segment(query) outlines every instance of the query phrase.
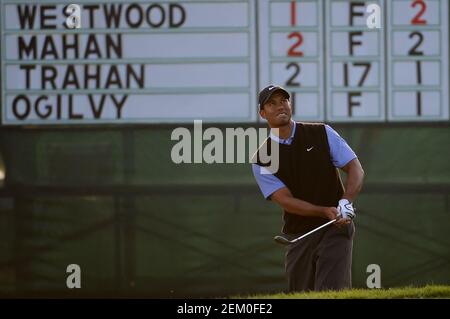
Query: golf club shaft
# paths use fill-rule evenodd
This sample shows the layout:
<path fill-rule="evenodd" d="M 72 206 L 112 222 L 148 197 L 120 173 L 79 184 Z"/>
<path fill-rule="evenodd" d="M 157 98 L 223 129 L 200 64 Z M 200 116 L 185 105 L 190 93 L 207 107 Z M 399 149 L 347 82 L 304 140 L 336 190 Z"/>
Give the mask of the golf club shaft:
<path fill-rule="evenodd" d="M 328 226 L 328 225 L 333 223 L 338 219 L 334 219 L 320 226 L 297 238 L 291 241 L 291 243 L 293 243 L 315 232 L 324 227 Z"/>

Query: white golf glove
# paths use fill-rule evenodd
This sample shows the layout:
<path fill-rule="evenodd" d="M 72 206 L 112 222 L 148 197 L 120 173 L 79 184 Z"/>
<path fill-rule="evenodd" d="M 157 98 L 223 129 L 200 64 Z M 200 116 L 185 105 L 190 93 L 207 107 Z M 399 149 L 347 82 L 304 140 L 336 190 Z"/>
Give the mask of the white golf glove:
<path fill-rule="evenodd" d="M 337 209 L 341 217 L 344 218 L 354 219 L 356 215 L 352 204 L 348 199 L 341 199 L 338 204 L 338 205 Z"/>

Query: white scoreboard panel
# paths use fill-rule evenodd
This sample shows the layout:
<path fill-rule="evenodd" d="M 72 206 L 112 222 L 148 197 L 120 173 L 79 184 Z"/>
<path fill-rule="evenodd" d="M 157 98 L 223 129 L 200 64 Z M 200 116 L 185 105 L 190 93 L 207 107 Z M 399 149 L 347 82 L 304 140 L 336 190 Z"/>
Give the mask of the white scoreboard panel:
<path fill-rule="evenodd" d="M 389 95 L 388 108 L 388 118 L 392 121 L 406 120 L 413 121 L 448 119 L 449 115 L 449 108 L 448 93 L 449 87 L 448 42 L 449 38 L 448 32 L 449 28 L 448 21 L 448 0 L 417 0 L 413 1 L 399 0 L 389 1 L 388 18 L 390 22 L 388 26 L 388 41 L 389 45 L 388 66 L 390 72 L 388 80 Z"/>
<path fill-rule="evenodd" d="M 85 123 L 162 122 L 190 122 L 194 119 L 216 122 L 247 122 L 256 120 L 255 22 L 254 1 L 159 1 L 155 2 L 79 0 L 37 1 L 32 2 L 1 0 L 2 44 L 2 68 L 3 90 L 2 123 L 7 124 Z M 81 28 L 72 30 L 65 27 L 65 8 L 70 2 L 81 6 Z"/>
<path fill-rule="evenodd" d="M 380 121 L 385 119 L 385 104 L 384 47 L 384 34 L 383 29 L 368 29 L 366 22 L 367 18 L 366 7 L 371 3 L 377 3 L 383 13 L 384 1 L 341 1 L 327 1 L 326 15 L 327 25 L 326 31 L 327 37 L 327 119 L 331 121 Z M 383 19 L 380 25 L 384 25 Z"/>
<path fill-rule="evenodd" d="M 1 56 L 1 125 L 109 123 L 152 123 L 191 122 L 195 119 L 211 122 L 259 122 L 257 110 L 257 92 L 270 83 L 280 84 L 291 92 L 295 119 L 306 121 L 351 122 L 449 121 L 449 23 L 449 4 L 447 0 L 301 0 L 204 0 L 162 1 L 104 0 L 44 0 L 38 1 L 0 0 Z M 81 7 L 81 29 L 68 29 L 65 24 L 67 18 L 66 7 L 73 2 Z M 371 4 L 377 4 L 381 10 L 381 28 L 369 28 L 366 21 L 370 14 L 366 9 Z"/>
<path fill-rule="evenodd" d="M 324 80 L 324 52 L 323 47 L 324 43 L 323 14 L 323 7 L 321 1 L 309 0 L 302 1 L 262 1 L 258 2 L 261 13 L 259 17 L 259 78 L 260 88 L 264 87 L 269 83 L 275 83 L 283 86 L 290 91 L 294 118 L 306 121 L 312 121 L 325 120 L 325 108 L 324 97 L 325 93 Z"/>

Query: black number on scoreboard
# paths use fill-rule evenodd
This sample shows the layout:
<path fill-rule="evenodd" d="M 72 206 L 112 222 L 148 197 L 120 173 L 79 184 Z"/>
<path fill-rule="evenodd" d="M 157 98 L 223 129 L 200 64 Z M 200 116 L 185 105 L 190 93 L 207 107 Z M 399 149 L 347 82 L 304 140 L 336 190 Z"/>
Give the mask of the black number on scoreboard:
<path fill-rule="evenodd" d="M 408 55 L 413 56 L 420 56 L 424 55 L 423 51 L 417 51 L 418 47 L 422 44 L 423 40 L 423 34 L 419 32 L 415 31 L 410 34 L 409 37 L 411 39 L 414 37 L 418 37 L 418 42 L 409 50 Z"/>
<path fill-rule="evenodd" d="M 291 99 L 290 97 L 291 102 L 292 114 L 295 115 L 296 109 L 295 110 L 296 104 L 296 93 L 294 92 L 290 92 Z"/>
<path fill-rule="evenodd" d="M 298 82 L 296 81 L 298 80 L 297 78 L 300 73 L 301 69 L 299 64 L 294 62 L 290 62 L 286 67 L 287 71 L 288 70 L 292 68 L 294 69 L 294 72 L 291 77 L 290 77 L 286 83 L 286 86 L 290 86 L 290 87 L 294 86 L 295 87 L 299 87 L 302 85 Z"/>
<path fill-rule="evenodd" d="M 371 68 L 371 63 L 369 62 L 353 62 L 352 65 L 356 67 L 363 67 L 364 69 L 363 73 L 358 83 L 358 87 L 362 87 L 364 84 Z M 349 80 L 348 63 L 344 63 L 344 86 L 347 87 L 349 86 Z"/>

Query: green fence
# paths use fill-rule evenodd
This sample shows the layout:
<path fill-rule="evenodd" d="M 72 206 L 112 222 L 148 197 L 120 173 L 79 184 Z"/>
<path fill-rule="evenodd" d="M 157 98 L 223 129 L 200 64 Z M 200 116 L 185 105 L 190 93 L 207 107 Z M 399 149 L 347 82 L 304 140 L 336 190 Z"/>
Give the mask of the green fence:
<path fill-rule="evenodd" d="M 249 164 L 173 164 L 169 154 L 175 142 L 169 138 L 173 127 L 167 126 L 122 127 L 54 128 L 0 128 L 0 155 L 3 159 L 5 179 L 0 189 L 0 294 L 16 296 L 29 295 L 141 296 L 145 297 L 216 296 L 282 291 L 286 286 L 284 275 L 284 249 L 271 240 L 281 230 L 281 213 L 279 208 L 263 199 L 254 181 Z M 450 126 L 444 124 L 402 125 L 333 125 L 356 151 L 366 172 L 365 186 L 356 203 L 358 210 L 354 247 L 353 286 L 366 287 L 367 265 L 378 264 L 381 268 L 381 284 L 385 287 L 430 283 L 450 284 Z M 66 286 L 66 266 L 77 263 L 81 268 L 82 288 L 72 292 Z"/>

